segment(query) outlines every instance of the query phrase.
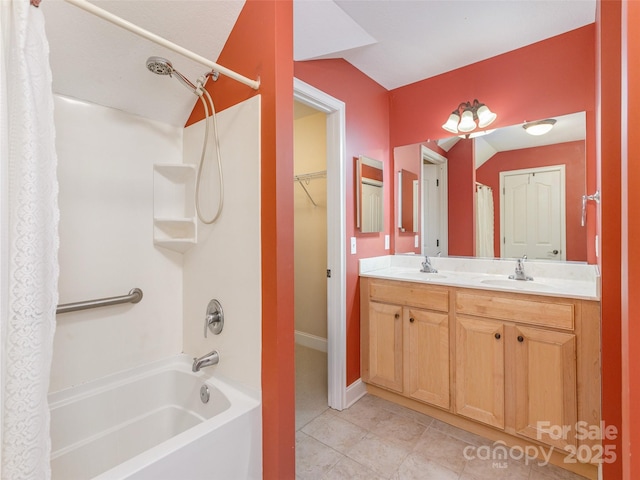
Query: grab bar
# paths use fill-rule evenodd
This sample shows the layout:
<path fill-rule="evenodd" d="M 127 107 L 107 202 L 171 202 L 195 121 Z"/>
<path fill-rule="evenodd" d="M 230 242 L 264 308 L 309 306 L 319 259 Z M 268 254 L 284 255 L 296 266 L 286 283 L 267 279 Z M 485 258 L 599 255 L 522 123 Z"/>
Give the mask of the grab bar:
<path fill-rule="evenodd" d="M 142 290 L 138 288 L 135 288 L 130 291 L 128 295 L 98 299 L 80 302 L 57 305 L 56 314 L 66 313 L 88 309 L 125 303 L 136 303 L 140 302 L 143 296 Z"/>

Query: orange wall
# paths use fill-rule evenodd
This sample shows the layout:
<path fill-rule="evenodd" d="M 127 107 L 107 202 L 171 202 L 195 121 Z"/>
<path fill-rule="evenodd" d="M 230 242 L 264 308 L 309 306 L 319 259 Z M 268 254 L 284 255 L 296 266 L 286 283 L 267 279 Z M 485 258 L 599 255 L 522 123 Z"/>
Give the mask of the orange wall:
<path fill-rule="evenodd" d="M 261 94 L 261 185 L 262 301 L 263 320 L 262 335 L 263 463 L 264 479 L 293 479 L 295 475 L 295 411 L 293 346 L 294 318 L 293 275 L 293 122 L 293 15 L 292 2 L 247 0 L 217 62 L 250 78 L 260 77 L 261 85 L 257 92 L 222 75 L 217 82 L 207 86 L 219 111 L 257 94 Z M 187 124 L 200 120 L 204 116 L 198 103 Z"/>
<path fill-rule="evenodd" d="M 363 155 L 382 161 L 384 165 L 385 184 L 394 185 L 390 166 L 389 133 L 389 115 L 388 92 L 382 87 L 344 60 L 319 60 L 294 63 L 295 77 L 346 103 L 346 212 L 346 233 L 347 257 L 346 274 L 347 386 L 360 378 L 360 315 L 359 300 L 358 259 L 388 254 L 384 247 L 384 234 L 391 234 L 392 188 L 385 189 L 384 209 L 385 213 L 385 232 L 362 234 L 355 228 L 355 214 L 354 193 L 356 189 L 354 172 L 356 156 Z M 357 255 L 350 255 L 349 239 L 354 235 L 357 239 Z"/>
<path fill-rule="evenodd" d="M 596 14 L 598 63 L 596 71 L 597 85 L 596 94 L 598 109 L 596 117 L 599 121 L 596 129 L 598 133 L 597 146 L 598 187 L 602 195 L 600 207 L 600 261 L 602 288 L 601 297 L 602 321 L 602 417 L 606 424 L 621 428 L 622 377 L 621 372 L 621 197 L 621 129 L 620 125 L 621 89 L 621 2 L 617 0 L 598 1 Z M 616 439 L 604 440 L 602 444 L 614 447 L 618 461 L 614 463 L 604 463 L 604 478 L 615 480 L 622 478 L 622 444 L 620 434 Z"/>
<path fill-rule="evenodd" d="M 638 322 L 640 315 L 640 274 L 640 251 L 637 247 L 640 236 L 640 139 L 637 129 L 631 128 L 627 118 L 640 101 L 640 65 L 637 60 L 640 56 L 640 31 L 637 27 L 640 23 L 640 2 L 624 2 L 623 7 L 623 27 L 626 27 L 626 39 L 623 32 L 623 49 L 622 53 L 623 69 L 622 78 L 628 80 L 622 91 L 622 190 L 623 200 L 622 223 L 623 232 L 622 265 L 622 338 L 625 339 L 622 346 L 623 432 L 624 480 L 640 479 L 640 412 L 637 407 L 640 403 L 640 384 L 639 380 L 640 362 L 640 326 Z"/>
<path fill-rule="evenodd" d="M 460 102 L 477 99 L 486 104 L 498 115 L 492 127 L 502 127 L 521 123 L 526 120 L 533 120 L 582 111 L 592 115 L 594 111 L 595 29 L 594 24 L 449 72 L 399 88 L 391 91 L 391 145 L 396 146 L 449 136 L 441 127 L 451 112 Z M 588 134 L 594 134 L 592 129 Z"/>
<path fill-rule="evenodd" d="M 499 172 L 513 170 L 513 164 L 519 169 L 531 168 L 564 164 L 566 168 L 566 259 L 570 261 L 587 261 L 587 241 L 586 228 L 581 226 L 581 198 L 585 191 L 585 147 L 584 142 L 578 141 L 532 148 L 502 152 L 495 155 L 476 170 L 476 180 L 491 187 L 493 191 L 495 211 L 500 212 Z M 500 214 L 494 216 L 494 245 L 496 257 L 500 251 Z"/>
<path fill-rule="evenodd" d="M 449 217 L 448 228 L 448 255 L 455 256 L 475 256 L 475 205 L 476 199 L 474 194 L 475 190 L 475 176 L 474 141 L 462 140 L 456 143 L 449 151 L 446 156 L 448 160 L 447 164 L 449 181 L 448 186 L 448 213 Z"/>

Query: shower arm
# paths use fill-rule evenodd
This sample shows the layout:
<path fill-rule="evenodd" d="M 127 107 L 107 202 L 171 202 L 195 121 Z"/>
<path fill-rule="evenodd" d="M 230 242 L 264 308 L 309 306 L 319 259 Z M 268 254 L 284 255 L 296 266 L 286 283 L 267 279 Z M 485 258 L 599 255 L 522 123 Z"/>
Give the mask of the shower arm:
<path fill-rule="evenodd" d="M 92 4 L 85 0 L 64 0 L 67 2 L 85 11 L 125 29 L 146 39 L 171 50 L 222 74 L 227 76 L 256 90 L 260 88 L 260 79 L 256 80 L 252 80 L 229 69 L 205 58 L 187 49 L 165 39 L 126 20 Z"/>

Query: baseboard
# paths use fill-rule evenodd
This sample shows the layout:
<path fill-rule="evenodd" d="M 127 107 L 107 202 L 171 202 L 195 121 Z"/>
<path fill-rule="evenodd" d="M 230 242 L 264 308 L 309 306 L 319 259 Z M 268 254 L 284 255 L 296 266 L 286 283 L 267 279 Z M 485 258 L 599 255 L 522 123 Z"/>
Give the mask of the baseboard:
<path fill-rule="evenodd" d="M 295 330 L 295 343 L 306 347 L 321 351 L 326 353 L 328 351 L 327 344 L 327 339 L 315 335 Z"/>
<path fill-rule="evenodd" d="M 364 384 L 360 378 L 346 388 L 346 404 L 345 408 L 349 408 L 367 393 L 366 384 Z"/>

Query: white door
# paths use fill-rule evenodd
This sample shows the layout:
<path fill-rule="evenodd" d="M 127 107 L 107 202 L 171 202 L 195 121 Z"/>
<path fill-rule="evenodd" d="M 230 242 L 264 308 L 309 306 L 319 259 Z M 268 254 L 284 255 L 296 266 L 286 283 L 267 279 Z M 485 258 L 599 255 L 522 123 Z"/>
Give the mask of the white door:
<path fill-rule="evenodd" d="M 362 232 L 378 232 L 384 230 L 382 208 L 383 210 L 383 185 L 363 181 L 362 186 L 362 196 L 363 212 L 367 212 L 362 217 Z"/>
<path fill-rule="evenodd" d="M 423 246 L 423 254 L 429 256 L 435 256 L 442 250 L 441 245 L 441 209 L 440 194 L 439 190 L 440 186 L 440 166 L 432 164 L 423 164 L 423 219 L 424 223 Z"/>
<path fill-rule="evenodd" d="M 565 207 L 565 166 L 561 165 L 543 168 L 500 172 L 500 181 L 502 194 L 501 209 L 502 257 L 509 258 L 526 256 L 532 259 L 547 259 L 566 260 L 565 244 L 566 240 Z"/>

